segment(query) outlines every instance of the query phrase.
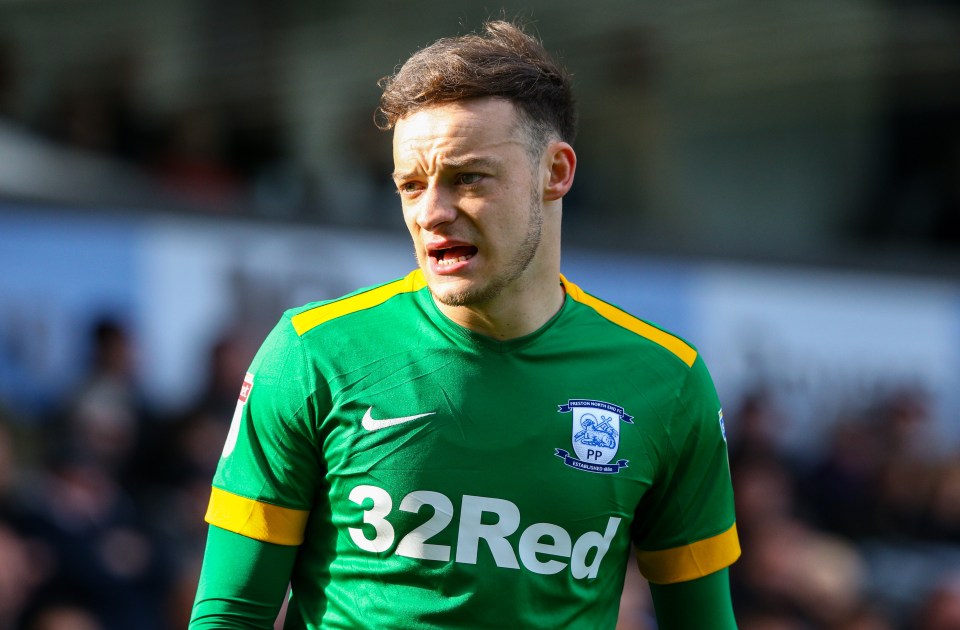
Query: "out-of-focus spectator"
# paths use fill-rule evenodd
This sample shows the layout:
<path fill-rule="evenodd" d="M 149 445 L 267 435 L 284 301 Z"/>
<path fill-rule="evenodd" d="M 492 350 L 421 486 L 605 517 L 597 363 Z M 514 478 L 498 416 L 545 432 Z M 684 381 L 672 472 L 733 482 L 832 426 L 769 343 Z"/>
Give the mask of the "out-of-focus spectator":
<path fill-rule="evenodd" d="M 91 332 L 91 359 L 89 371 L 65 407 L 63 421 L 65 425 L 60 448 L 74 457 L 95 462 L 118 476 L 127 474 L 139 447 L 145 422 L 144 408 L 135 378 L 133 341 L 129 332 L 121 323 L 109 318 L 103 318 L 95 323 Z"/>
<path fill-rule="evenodd" d="M 920 630 L 957 630 L 960 626 L 960 573 L 943 578 L 940 582 L 930 593 L 920 607 L 914 627 Z"/>
<path fill-rule="evenodd" d="M 25 630 L 101 630 L 105 628 L 95 614 L 81 605 L 57 602 L 45 605 L 33 614 L 24 626 Z"/>
<path fill-rule="evenodd" d="M 750 545 L 745 547 L 741 563 L 735 572 L 734 592 L 743 611 L 762 610 L 814 627 L 834 627 L 854 615 L 863 603 L 866 569 L 862 558 L 853 546 L 842 539 L 821 533 L 792 518 L 764 523 L 759 529 L 754 529 L 746 539 Z"/>
<path fill-rule="evenodd" d="M 775 458 L 784 463 L 788 461 L 778 442 L 778 433 L 784 422 L 784 416 L 771 393 L 761 388 L 747 394 L 739 405 L 729 417 L 736 419 L 737 430 L 728 436 L 728 447 L 731 466 L 735 467 L 741 462 L 759 459 Z"/>
<path fill-rule="evenodd" d="M 839 417 L 828 436 L 824 456 L 814 465 L 810 475 L 804 480 L 805 497 L 816 524 L 843 535 L 854 537 L 872 534 L 876 531 L 876 480 L 879 475 L 883 456 L 883 448 L 880 442 L 878 427 L 862 418 Z"/>
<path fill-rule="evenodd" d="M 942 462 L 934 476 L 933 487 L 929 504 L 928 520 L 929 526 L 928 533 L 935 538 L 956 544 L 960 543 L 960 456 L 955 456 Z"/>
<path fill-rule="evenodd" d="M 163 551 L 169 559 L 170 575 L 167 592 L 162 595 L 165 608 L 165 619 L 171 629 L 186 627 L 191 613 L 208 526 L 203 519 L 209 497 L 210 485 L 236 405 L 246 369 L 252 359 L 253 348 L 245 342 L 243 335 L 225 334 L 211 347 L 208 357 L 205 383 L 196 399 L 183 414 L 158 427 L 159 431 L 152 441 L 154 449 L 145 456 L 156 473 L 152 481 L 152 502 L 147 507 L 149 518 L 163 539 Z"/>
<path fill-rule="evenodd" d="M 18 621 L 45 577 L 48 569 L 35 554 L 29 542 L 4 524 L 0 524 L 0 628 L 5 630 L 16 627 Z"/>
<path fill-rule="evenodd" d="M 139 516 L 135 502 L 120 486 L 108 470 L 95 463 L 67 458 L 50 464 L 48 471 L 37 480 L 31 494 L 35 498 L 31 510 L 31 533 L 39 540 L 53 560 L 53 570 L 44 583 L 41 597 L 69 597 L 83 602 L 101 618 L 107 629 L 137 628 L 158 629 L 161 610 L 156 593 L 163 590 L 163 560 L 146 524 Z"/>

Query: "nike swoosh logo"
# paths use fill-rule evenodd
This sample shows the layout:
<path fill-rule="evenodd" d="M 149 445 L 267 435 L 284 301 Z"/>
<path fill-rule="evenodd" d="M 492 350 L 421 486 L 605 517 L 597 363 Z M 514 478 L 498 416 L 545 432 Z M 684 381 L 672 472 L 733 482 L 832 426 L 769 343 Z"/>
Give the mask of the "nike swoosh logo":
<path fill-rule="evenodd" d="M 365 413 L 362 420 L 362 424 L 363 428 L 369 431 L 376 431 L 385 428 L 397 425 L 424 417 L 435 415 L 436 412 L 431 412 L 408 416 L 384 419 L 377 420 L 373 418 L 372 413 L 373 407 L 371 406 Z"/>

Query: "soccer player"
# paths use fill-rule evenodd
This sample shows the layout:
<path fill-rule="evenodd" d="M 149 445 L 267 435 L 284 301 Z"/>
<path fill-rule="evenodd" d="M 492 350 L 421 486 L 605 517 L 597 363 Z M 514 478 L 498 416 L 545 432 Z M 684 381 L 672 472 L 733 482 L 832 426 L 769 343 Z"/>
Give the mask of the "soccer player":
<path fill-rule="evenodd" d="M 694 346 L 586 292 L 560 273 L 561 204 L 575 177 L 575 112 L 569 77 L 535 39 L 513 24 L 497 20 L 478 33 L 439 41 L 415 54 L 382 85 L 379 126 L 393 130 L 394 179 L 420 268 L 399 280 L 288 311 L 265 341 L 248 372 L 215 478 L 206 519 L 211 527 L 190 628 L 271 628 L 289 586 L 288 628 L 614 628 L 632 542 L 641 571 L 648 579 L 661 629 L 735 629 L 726 569 L 740 555 L 720 407 L 708 371 Z"/>

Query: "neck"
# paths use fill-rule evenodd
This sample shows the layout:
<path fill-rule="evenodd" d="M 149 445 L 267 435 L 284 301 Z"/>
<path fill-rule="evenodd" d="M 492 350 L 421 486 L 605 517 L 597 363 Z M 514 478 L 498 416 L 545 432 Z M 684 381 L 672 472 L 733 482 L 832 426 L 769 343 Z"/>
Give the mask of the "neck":
<path fill-rule="evenodd" d="M 466 306 L 450 306 L 433 299 L 440 311 L 454 322 L 473 331 L 501 341 L 517 338 L 535 332 L 555 315 L 562 307 L 565 293 L 560 281 L 558 272 L 550 283 L 544 282 L 535 287 L 520 289 L 523 295 L 512 295 L 515 291 L 506 291 L 488 303 Z"/>

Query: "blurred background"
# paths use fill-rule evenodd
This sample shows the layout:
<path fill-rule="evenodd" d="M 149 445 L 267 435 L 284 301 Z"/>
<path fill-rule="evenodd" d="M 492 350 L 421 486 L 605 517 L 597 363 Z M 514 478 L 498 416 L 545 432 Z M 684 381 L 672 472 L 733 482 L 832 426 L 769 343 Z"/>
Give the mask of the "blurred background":
<path fill-rule="evenodd" d="M 431 40 L 472 30 L 502 10 L 525 18 L 574 73 L 581 110 L 577 183 L 565 203 L 565 274 L 593 292 L 695 342 L 713 372 L 724 406 L 744 557 L 730 570 L 740 627 L 747 630 L 960 630 L 960 66 L 960 3 L 948 0 L 679 1 L 675 2 L 536 0 L 520 3 L 257 0 L 0 0 L 0 630 L 182 629 L 189 617 L 206 530 L 202 520 L 211 480 L 248 362 L 283 309 L 399 277 L 415 265 L 390 180 L 390 137 L 372 127 L 378 79 Z M 648 592 L 631 573 L 621 609 L 621 629 L 654 629 Z"/>

